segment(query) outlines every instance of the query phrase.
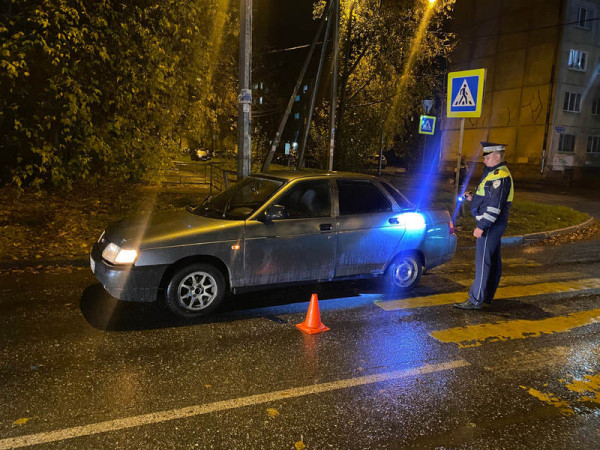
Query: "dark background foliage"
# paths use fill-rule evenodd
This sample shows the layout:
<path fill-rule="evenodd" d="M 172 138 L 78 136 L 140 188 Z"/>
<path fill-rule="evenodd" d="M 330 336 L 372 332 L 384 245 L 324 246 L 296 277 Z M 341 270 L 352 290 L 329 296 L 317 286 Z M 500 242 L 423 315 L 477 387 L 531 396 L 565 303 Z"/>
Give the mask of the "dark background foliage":
<path fill-rule="evenodd" d="M 3 4 L 0 28 L 0 175 L 2 182 L 10 181 L 18 186 L 69 186 L 79 179 L 97 180 L 107 176 L 117 179 L 147 180 L 152 178 L 179 149 L 188 145 L 199 145 L 217 133 L 223 139 L 234 132 L 237 49 L 237 10 L 230 11 L 226 0 L 200 0 L 188 2 L 169 0 L 112 0 L 94 1 L 72 0 L 15 1 Z"/>

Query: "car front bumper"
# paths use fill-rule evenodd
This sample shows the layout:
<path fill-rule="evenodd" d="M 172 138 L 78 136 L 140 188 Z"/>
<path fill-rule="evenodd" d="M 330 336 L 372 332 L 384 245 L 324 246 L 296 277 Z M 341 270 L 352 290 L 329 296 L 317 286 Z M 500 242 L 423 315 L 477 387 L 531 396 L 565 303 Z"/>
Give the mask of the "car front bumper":
<path fill-rule="evenodd" d="M 156 266 L 119 266 L 109 264 L 102 259 L 100 246 L 97 242 L 93 247 L 90 256 L 90 264 L 92 271 L 97 279 L 108 293 L 112 296 L 124 301 L 145 302 L 152 302 L 157 300 L 160 290 L 160 281 L 165 272 L 167 266 L 160 265 Z"/>

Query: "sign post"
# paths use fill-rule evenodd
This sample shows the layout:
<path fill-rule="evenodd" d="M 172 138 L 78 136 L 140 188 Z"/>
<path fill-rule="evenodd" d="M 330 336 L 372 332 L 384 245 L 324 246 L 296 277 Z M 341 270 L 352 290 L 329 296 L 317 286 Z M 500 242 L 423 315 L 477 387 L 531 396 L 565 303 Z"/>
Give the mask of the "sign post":
<path fill-rule="evenodd" d="M 421 115 L 419 122 L 419 133 L 424 135 L 423 139 L 422 158 L 422 171 L 426 172 L 425 171 L 425 156 L 427 147 L 426 145 L 427 139 L 427 135 L 434 135 L 436 118 L 437 117 L 425 115 Z M 428 109 L 425 105 L 426 101 L 422 101 L 426 110 L 430 109 L 431 105 L 430 104 Z"/>
<path fill-rule="evenodd" d="M 426 100 L 422 100 L 422 105 L 424 109 L 425 114 L 429 114 L 434 102 L 430 99 L 424 99 Z"/>
<path fill-rule="evenodd" d="M 485 75 L 486 69 L 471 70 L 448 73 L 447 104 L 447 118 L 461 118 L 461 123 L 455 182 L 453 205 L 453 211 L 456 211 L 456 203 L 458 198 L 459 178 L 462 155 L 462 149 L 464 133 L 464 122 L 466 117 L 480 117 L 482 112 L 484 89 Z"/>

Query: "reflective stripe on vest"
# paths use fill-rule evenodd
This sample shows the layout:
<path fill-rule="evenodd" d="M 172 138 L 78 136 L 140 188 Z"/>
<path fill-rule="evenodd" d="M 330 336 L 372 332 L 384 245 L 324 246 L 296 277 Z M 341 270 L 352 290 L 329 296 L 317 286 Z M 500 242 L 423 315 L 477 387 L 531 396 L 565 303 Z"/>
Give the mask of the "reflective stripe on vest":
<path fill-rule="evenodd" d="M 502 167 L 490 172 L 481 182 L 477 188 L 476 195 L 485 196 L 485 184 L 489 181 L 491 181 L 508 177 L 511 181 L 511 185 L 509 194 L 506 202 L 512 202 L 514 195 L 514 183 L 510 172 L 506 166 L 502 166 Z M 496 170 L 498 173 L 496 174 Z"/>

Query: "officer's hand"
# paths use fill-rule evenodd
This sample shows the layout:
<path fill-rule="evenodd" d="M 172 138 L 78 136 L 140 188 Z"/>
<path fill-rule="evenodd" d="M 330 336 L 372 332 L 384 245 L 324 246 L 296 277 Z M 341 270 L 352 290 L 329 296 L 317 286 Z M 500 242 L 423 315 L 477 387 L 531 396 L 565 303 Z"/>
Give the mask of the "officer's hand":
<path fill-rule="evenodd" d="M 477 238 L 481 238 L 484 231 L 479 228 L 475 228 L 474 233 L 473 231 L 473 236 Z"/>
<path fill-rule="evenodd" d="M 472 193 L 470 192 L 465 192 L 463 196 L 467 201 L 471 201 L 472 199 Z"/>

